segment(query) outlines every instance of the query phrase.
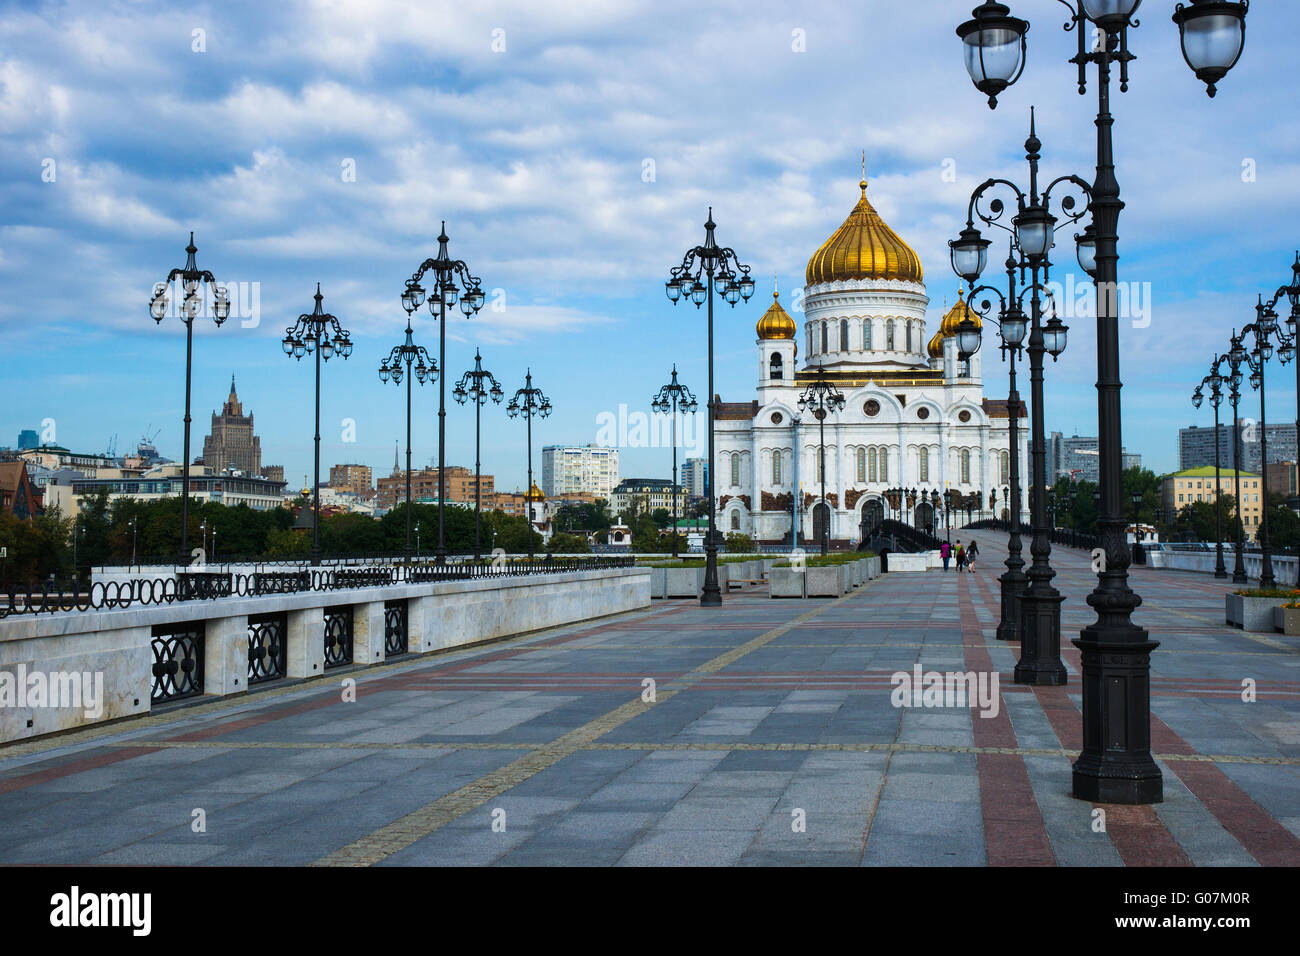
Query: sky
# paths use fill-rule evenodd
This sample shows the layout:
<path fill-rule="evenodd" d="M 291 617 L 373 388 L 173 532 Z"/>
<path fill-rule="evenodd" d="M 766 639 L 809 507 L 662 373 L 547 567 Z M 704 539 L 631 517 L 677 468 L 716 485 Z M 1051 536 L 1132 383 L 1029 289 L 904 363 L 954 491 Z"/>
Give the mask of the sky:
<path fill-rule="evenodd" d="M 754 398 L 757 372 L 754 324 L 769 303 L 773 275 L 787 302 L 811 255 L 854 207 L 864 150 L 871 202 L 923 260 L 931 331 L 959 288 L 945 245 L 963 226 L 970 192 L 988 176 L 1027 180 L 1023 141 L 1035 106 L 1044 177 L 1095 175 L 1095 70 L 1080 97 L 1062 5 L 1052 0 L 1012 0 L 1012 12 L 1030 20 L 1026 72 L 992 112 L 965 73 L 955 27 L 969 16 L 973 0 L 689 4 L 677 2 L 407 2 L 388 0 L 185 3 L 179 1 L 0 4 L 0 397 L 0 446 L 29 427 L 76 451 L 131 450 L 146 432 L 168 458 L 182 457 L 185 327 L 174 313 L 157 325 L 147 312 L 153 285 L 182 263 L 192 229 L 200 264 L 233 290 L 235 315 L 220 328 L 200 316 L 193 341 L 193 456 L 236 375 L 241 401 L 254 414 L 266 464 L 283 464 L 292 485 L 312 470 L 313 364 L 284 356 L 279 341 L 321 285 L 325 307 L 353 334 L 354 353 L 323 366 L 321 463 L 363 462 L 385 475 L 405 431 L 405 390 L 378 380 L 378 362 L 404 338 L 403 285 L 448 229 L 451 253 L 480 278 L 489 303 L 471 320 L 457 312 L 446 323 L 447 463 L 474 466 L 474 413 L 449 394 L 479 349 L 509 400 L 530 368 L 555 413 L 533 424 L 533 467 L 540 478 L 542 445 L 593 443 L 609 420 L 643 413 L 672 370 L 702 398 L 708 393 L 704 312 L 667 302 L 662 284 L 714 212 L 719 238 L 751 266 L 760 290 L 751 302 L 715 312 L 715 390 L 728 402 Z M 1118 174 L 1123 192 L 1120 275 L 1144 306 L 1120 325 L 1125 445 L 1159 473 L 1177 468 L 1177 427 L 1213 424 L 1209 405 L 1194 411 L 1188 397 L 1232 332 L 1253 319 L 1256 296 L 1288 281 L 1300 234 L 1300 119 L 1295 108 L 1293 44 L 1300 7 L 1276 0 L 1251 5 L 1244 55 L 1211 100 L 1182 60 L 1169 0 L 1146 0 L 1133 36 L 1130 91 L 1112 90 Z M 1068 315 L 1070 347 L 1045 373 L 1047 431 L 1096 435 L 1095 321 Z M 526 427 L 501 405 L 483 409 L 482 466 L 506 490 L 525 483 Z M 418 466 L 436 458 L 437 387 L 415 386 L 413 457 Z M 1295 418 L 1295 373 L 1274 364 L 1268 371 L 1269 422 Z M 671 453 L 666 447 L 623 447 L 622 475 L 667 475 Z M 1081 281 L 1069 228 L 1058 233 L 1053 276 L 1067 287 Z M 1006 378 L 986 332 L 985 393 L 998 398 Z M 437 355 L 439 324 L 423 309 L 414 320 L 415 339 Z M 1243 397 L 1242 416 L 1257 415 L 1257 394 Z"/>

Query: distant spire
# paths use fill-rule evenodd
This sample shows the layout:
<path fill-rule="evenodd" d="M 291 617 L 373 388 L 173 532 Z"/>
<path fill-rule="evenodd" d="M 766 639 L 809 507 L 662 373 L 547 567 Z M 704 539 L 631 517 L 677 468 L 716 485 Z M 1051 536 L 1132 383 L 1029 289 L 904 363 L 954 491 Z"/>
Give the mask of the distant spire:
<path fill-rule="evenodd" d="M 232 370 L 231 393 L 233 396 L 236 392 L 235 374 Z"/>

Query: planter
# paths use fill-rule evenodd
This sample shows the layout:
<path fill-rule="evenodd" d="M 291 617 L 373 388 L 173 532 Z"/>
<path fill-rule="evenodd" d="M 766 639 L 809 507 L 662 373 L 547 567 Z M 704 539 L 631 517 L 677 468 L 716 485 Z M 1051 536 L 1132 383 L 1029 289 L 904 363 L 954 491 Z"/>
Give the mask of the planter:
<path fill-rule="evenodd" d="M 698 597 L 702 594 L 706 569 L 705 567 L 693 568 L 667 568 L 661 569 L 665 574 L 665 597 L 670 598 Z M 728 565 L 718 565 L 718 581 L 720 589 L 724 591 L 728 588 Z"/>
<path fill-rule="evenodd" d="M 849 581 L 848 568 L 844 565 L 825 567 L 810 567 L 805 570 L 805 593 L 807 597 L 839 597 L 852 589 Z"/>
<path fill-rule="evenodd" d="M 1286 608 L 1280 606 L 1274 609 L 1274 629 L 1288 636 L 1300 636 L 1300 608 Z"/>
<path fill-rule="evenodd" d="M 650 587 L 652 599 L 661 599 L 666 597 L 666 576 L 668 568 L 649 568 L 650 574 Z"/>
<path fill-rule="evenodd" d="M 1225 597 L 1225 615 L 1226 623 L 1247 631 L 1271 633 L 1275 628 L 1274 610 L 1279 608 L 1289 600 L 1283 597 L 1253 597 L 1227 593 Z"/>
<path fill-rule="evenodd" d="M 769 596 L 773 598 L 805 598 L 805 586 L 806 572 L 790 567 L 773 567 L 769 573 L 769 579 L 770 585 Z"/>

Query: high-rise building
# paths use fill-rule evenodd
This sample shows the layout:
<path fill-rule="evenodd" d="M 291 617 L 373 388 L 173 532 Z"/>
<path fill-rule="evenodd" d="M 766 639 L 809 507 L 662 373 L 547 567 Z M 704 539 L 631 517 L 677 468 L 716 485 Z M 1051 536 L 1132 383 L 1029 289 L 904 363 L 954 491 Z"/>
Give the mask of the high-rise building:
<path fill-rule="evenodd" d="M 235 380 L 233 373 L 230 391 L 220 413 L 213 413 L 211 419 L 211 433 L 205 438 L 201 462 L 217 475 L 233 469 L 248 476 L 257 477 L 263 474 L 260 441 L 254 430 L 254 418 L 251 410 L 246 416 L 236 391 Z M 277 481 L 282 478 L 282 470 Z"/>
<path fill-rule="evenodd" d="M 31 429 L 22 429 L 19 434 L 17 444 L 17 450 L 21 451 L 23 450 L 36 448 L 39 444 L 39 437 L 36 431 Z"/>
<path fill-rule="evenodd" d="M 361 496 L 369 495 L 374 490 L 372 470 L 370 466 L 361 464 L 338 464 L 330 467 L 329 480 L 329 486 L 338 491 L 345 492 Z"/>
<path fill-rule="evenodd" d="M 1142 457 L 1140 453 L 1130 453 L 1124 452 L 1122 455 L 1122 467 L 1125 471 L 1131 468 L 1142 468 Z"/>
<path fill-rule="evenodd" d="M 685 492 L 688 498 L 701 498 L 706 496 L 707 464 L 707 458 L 691 458 L 682 463 L 679 470 L 679 484 Z"/>
<path fill-rule="evenodd" d="M 619 454 L 616 448 L 590 444 L 583 446 L 545 446 L 542 451 L 542 476 L 541 489 L 547 497 L 556 497 L 578 492 L 587 492 L 609 500 L 619 480 Z"/>
<path fill-rule="evenodd" d="M 1215 447 L 1214 428 L 1192 427 L 1179 429 L 1179 461 L 1182 469 L 1214 465 Z M 1296 423 L 1269 424 L 1263 431 L 1267 442 L 1268 464 L 1297 460 Z M 1262 471 L 1260 431 L 1257 423 L 1247 420 L 1239 423 L 1241 467 L 1245 470 Z M 1232 424 L 1221 424 L 1219 438 L 1220 465 L 1227 468 L 1232 466 Z"/>
<path fill-rule="evenodd" d="M 1048 473 L 1051 481 L 1064 477 L 1072 477 L 1075 481 L 1084 480 L 1096 483 L 1099 479 L 1099 442 L 1096 436 L 1078 436 L 1064 437 L 1061 432 L 1052 432 L 1048 444 Z M 1141 454 L 1128 452 L 1121 448 L 1121 468 L 1141 467 Z"/>

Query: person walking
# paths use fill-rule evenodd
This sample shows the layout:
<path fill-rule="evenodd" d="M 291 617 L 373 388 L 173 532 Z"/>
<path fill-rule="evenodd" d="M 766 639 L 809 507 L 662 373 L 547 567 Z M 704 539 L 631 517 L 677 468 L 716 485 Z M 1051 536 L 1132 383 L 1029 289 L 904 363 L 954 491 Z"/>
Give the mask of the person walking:
<path fill-rule="evenodd" d="M 947 542 L 941 543 L 940 551 L 943 564 L 943 568 L 946 573 L 949 569 L 949 564 L 951 556 L 951 547 Z"/>
<path fill-rule="evenodd" d="M 966 553 L 966 558 L 967 570 L 972 573 L 975 569 L 975 563 L 979 553 L 978 545 L 976 541 L 972 540 Z"/>
<path fill-rule="evenodd" d="M 965 570 L 966 558 L 966 552 L 964 547 L 959 538 L 956 544 L 956 570 L 959 572 Z"/>

